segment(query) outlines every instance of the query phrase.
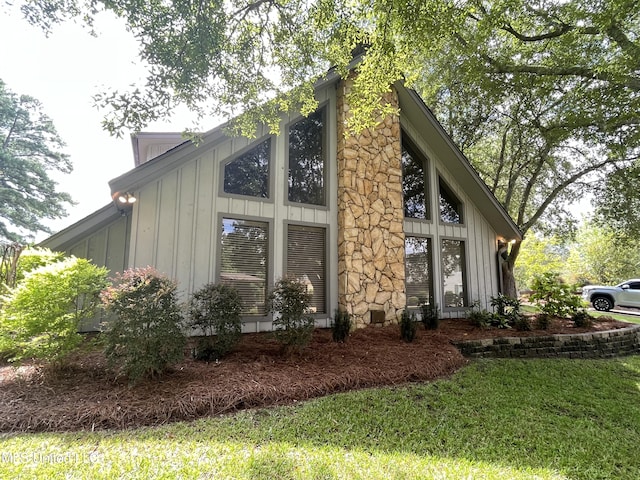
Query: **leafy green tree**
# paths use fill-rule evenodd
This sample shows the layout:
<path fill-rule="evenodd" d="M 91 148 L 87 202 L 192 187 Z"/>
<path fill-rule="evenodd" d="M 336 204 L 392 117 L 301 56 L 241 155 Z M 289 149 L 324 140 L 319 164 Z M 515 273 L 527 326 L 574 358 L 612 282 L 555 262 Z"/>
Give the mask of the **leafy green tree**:
<path fill-rule="evenodd" d="M 14 94 L 0 79 L 0 241 L 16 241 L 25 242 L 34 237 L 37 232 L 51 232 L 41 220 L 61 218 L 66 215 L 65 204 L 72 204 L 71 197 L 66 193 L 58 192 L 56 183 L 49 175 L 55 171 L 70 173 L 72 169 L 68 156 L 61 152 L 65 145 L 58 135 L 52 122 L 43 112 L 40 102 L 32 97 Z"/>
<path fill-rule="evenodd" d="M 619 169 L 607 176 L 602 191 L 594 198 L 593 202 L 595 209 L 594 220 L 597 224 L 606 229 L 611 229 L 628 238 L 640 238 L 640 195 L 638 195 L 638 186 L 640 182 L 640 163 L 637 159 L 630 167 Z"/>
<path fill-rule="evenodd" d="M 637 239 L 623 236 L 616 229 L 603 227 L 593 223 L 584 223 L 578 232 L 575 242 L 571 246 L 567 266 L 569 280 L 584 284 L 615 284 L 630 278 L 637 278 L 640 267 L 640 248 Z"/>
<path fill-rule="evenodd" d="M 354 126 L 374 120 L 380 109 L 389 109 L 376 100 L 394 82 L 401 79 L 414 86 L 427 75 L 433 91 L 443 83 L 439 76 L 443 71 L 476 72 L 479 80 L 490 77 L 501 79 L 507 87 L 534 78 L 572 81 L 581 109 L 610 120 L 609 128 L 625 122 L 638 110 L 625 108 L 638 101 L 634 94 L 640 89 L 638 74 L 638 3 L 631 0 L 596 2 L 589 0 L 494 0 L 489 2 L 426 0 L 420 2 L 368 0 L 345 2 L 340 0 L 290 1 L 269 0 L 197 3 L 180 0 L 174 2 L 146 1 L 40 0 L 27 2 L 21 7 L 26 18 L 49 32 L 55 24 L 76 17 L 89 23 L 102 10 L 111 10 L 124 19 L 140 45 L 140 58 L 149 64 L 150 74 L 145 87 L 130 92 L 105 94 L 99 100 L 116 108 L 118 114 L 107 120 L 106 127 L 117 133 L 123 125 L 136 129 L 151 120 L 167 115 L 174 103 L 185 103 L 203 115 L 209 106 L 227 114 L 261 104 L 265 99 L 279 97 L 264 108 L 272 113 L 301 105 L 306 113 L 315 109 L 311 85 L 332 66 L 341 74 L 347 73 L 355 48 L 366 46 L 355 87 Z M 609 112 L 601 108 L 603 102 L 620 105 Z M 590 124 L 594 115 L 580 119 Z"/>
<path fill-rule="evenodd" d="M 99 304 L 99 292 L 107 286 L 107 269 L 91 264 L 88 260 L 70 257 L 65 259 L 37 268 L 26 275 L 16 288 L 11 290 L 4 300 L 0 314 L 0 335 L 3 339 L 0 348 L 11 349 L 13 360 L 22 360 L 30 358 L 40 358 L 52 361 L 60 359 L 80 344 L 82 338 L 78 333 L 79 322 L 94 315 Z"/>
<path fill-rule="evenodd" d="M 529 235 L 522 243 L 521 250 L 519 256 L 518 263 L 515 269 L 515 277 L 520 288 L 523 289 L 531 289 L 534 278 L 549 272 L 557 272 L 563 270 L 568 254 L 567 250 L 557 237 L 545 237 L 537 235 Z"/>
<path fill-rule="evenodd" d="M 633 0 L 594 1 L 590 0 L 424 0 L 416 3 L 403 0 L 339 0 L 291 1 L 267 0 L 201 3 L 117 0 L 108 2 L 81 0 L 44 0 L 25 4 L 23 11 L 28 19 L 46 29 L 73 16 L 90 21 L 99 9 L 110 9 L 123 18 L 140 43 L 140 59 L 149 64 L 150 74 L 146 86 L 129 92 L 113 92 L 100 95 L 97 102 L 112 109 L 104 127 L 118 135 L 125 127 L 139 129 L 150 121 L 169 114 L 174 103 L 184 103 L 200 115 L 224 113 L 228 116 L 247 109 L 253 112 L 234 125 L 237 130 L 250 135 L 259 119 L 277 130 L 277 114 L 298 108 L 307 115 L 317 107 L 312 86 L 330 67 L 343 76 L 354 68 L 356 74 L 350 100 L 350 127 L 355 130 L 374 124 L 379 117 L 395 110 L 378 99 L 397 80 L 420 91 L 428 102 L 439 107 L 437 113 L 525 234 L 535 227 L 571 226 L 572 222 L 562 207 L 615 168 L 626 168 L 640 153 L 640 3 Z M 513 270 L 520 251 L 519 242 L 510 249 L 504 272 L 508 295 L 514 294 Z M 362 54 L 360 63 L 353 65 L 354 53 Z"/>

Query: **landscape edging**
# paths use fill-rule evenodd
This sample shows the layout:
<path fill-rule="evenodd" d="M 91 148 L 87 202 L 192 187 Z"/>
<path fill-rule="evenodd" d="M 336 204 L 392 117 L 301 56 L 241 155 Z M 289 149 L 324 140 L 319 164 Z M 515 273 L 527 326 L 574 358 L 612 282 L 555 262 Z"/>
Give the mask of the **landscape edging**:
<path fill-rule="evenodd" d="M 640 353 L 640 325 L 633 325 L 626 328 L 596 332 L 592 332 L 577 334 L 558 334 L 543 336 L 515 337 L 501 337 L 477 340 L 451 342 L 467 357 L 522 358 L 610 358 Z"/>

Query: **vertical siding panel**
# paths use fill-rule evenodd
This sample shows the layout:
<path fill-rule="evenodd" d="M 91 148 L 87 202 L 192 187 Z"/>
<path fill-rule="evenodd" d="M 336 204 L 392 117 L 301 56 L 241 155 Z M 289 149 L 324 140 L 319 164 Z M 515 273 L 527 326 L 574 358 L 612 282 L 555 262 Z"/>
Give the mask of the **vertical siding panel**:
<path fill-rule="evenodd" d="M 71 247 L 68 251 L 69 254 L 79 258 L 87 258 L 88 254 L 87 255 L 88 245 L 88 240 L 84 240 Z"/>
<path fill-rule="evenodd" d="M 497 235 L 491 227 L 487 226 L 488 233 L 485 240 L 486 256 L 488 262 L 488 266 L 485 270 L 485 280 L 492 296 L 497 296 L 498 292 L 498 281 L 497 258 Z"/>
<path fill-rule="evenodd" d="M 192 274 L 193 239 L 195 234 L 194 221 L 195 204 L 196 200 L 195 194 L 196 174 L 197 165 L 195 161 L 191 161 L 181 169 L 178 202 L 178 213 L 176 233 L 176 266 L 174 275 L 181 280 L 181 290 L 188 294 L 193 291 Z"/>
<path fill-rule="evenodd" d="M 106 237 L 104 229 L 96 233 L 89 237 L 87 244 L 87 253 L 86 258 L 90 260 L 94 263 L 98 265 L 104 265 L 106 259 L 105 254 Z"/>
<path fill-rule="evenodd" d="M 157 216 L 158 220 L 157 248 L 155 261 L 156 269 L 172 278 L 176 275 L 173 269 L 176 247 L 175 241 L 176 227 L 175 223 L 177 204 L 176 197 L 178 186 L 177 182 L 178 176 L 178 172 L 176 171 L 171 174 L 163 177 L 160 183 L 160 200 L 158 204 Z"/>
<path fill-rule="evenodd" d="M 196 290 L 205 284 L 213 280 L 213 271 L 210 265 L 213 257 L 212 246 L 215 240 L 212 236 L 212 226 L 215 221 L 215 216 L 213 210 L 214 193 L 213 186 L 213 171 L 214 167 L 213 156 L 213 151 L 200 158 L 196 189 L 197 191 L 197 204 L 196 215 L 193 275 L 193 285 Z"/>
<path fill-rule="evenodd" d="M 110 275 L 123 272 L 126 268 L 126 260 L 127 223 L 130 217 L 121 217 L 118 221 L 111 225 L 108 232 L 106 259 L 105 265 L 110 271 Z"/>
<path fill-rule="evenodd" d="M 155 253 L 157 241 L 157 213 L 159 200 L 158 196 L 159 192 L 158 183 L 154 182 L 139 192 L 139 197 L 134 207 L 134 219 L 136 227 L 132 233 L 132 237 L 131 241 L 132 245 L 130 256 L 131 260 L 130 265 L 136 267 L 143 267 L 149 265 L 154 265 Z"/>
<path fill-rule="evenodd" d="M 479 271 L 482 265 L 478 265 L 477 242 L 478 241 L 475 222 L 475 216 L 472 208 L 466 207 L 467 218 L 465 220 L 467 224 L 467 231 L 468 233 L 466 241 L 467 263 L 468 267 L 467 282 L 468 293 L 467 298 L 468 302 L 472 302 L 476 300 L 482 301 L 479 284 Z"/>

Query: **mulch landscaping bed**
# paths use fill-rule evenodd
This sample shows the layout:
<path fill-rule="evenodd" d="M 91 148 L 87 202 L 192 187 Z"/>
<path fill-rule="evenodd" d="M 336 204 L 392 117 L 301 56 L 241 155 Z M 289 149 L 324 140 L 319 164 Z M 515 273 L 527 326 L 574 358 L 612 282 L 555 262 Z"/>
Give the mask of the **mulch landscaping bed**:
<path fill-rule="evenodd" d="M 246 334 L 234 351 L 218 363 L 207 363 L 186 359 L 170 372 L 157 379 L 145 381 L 132 386 L 107 369 L 104 357 L 97 351 L 75 355 L 64 367 L 54 370 L 34 364 L 15 367 L 0 364 L 0 432 L 15 432 L 115 429 L 158 424 L 232 412 L 241 409 L 289 403 L 338 392 L 362 388 L 432 380 L 448 376 L 468 362 L 450 342 L 500 336 L 521 336 L 575 333 L 626 327 L 628 323 L 613 321 L 596 321 L 591 329 L 576 329 L 571 321 L 555 320 L 549 329 L 520 332 L 514 330 L 482 329 L 474 327 L 466 319 L 442 320 L 437 331 L 420 330 L 414 343 L 401 342 L 398 326 L 362 329 L 353 333 L 345 344 L 332 343 L 330 330 L 316 330 L 311 343 L 301 354 L 285 355 L 270 334 Z"/>

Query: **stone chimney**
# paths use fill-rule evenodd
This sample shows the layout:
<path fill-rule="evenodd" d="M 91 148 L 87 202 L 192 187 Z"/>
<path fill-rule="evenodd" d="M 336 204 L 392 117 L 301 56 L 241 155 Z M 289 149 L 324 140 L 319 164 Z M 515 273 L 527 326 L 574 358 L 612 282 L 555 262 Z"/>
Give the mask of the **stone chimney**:
<path fill-rule="evenodd" d="M 401 312 L 406 307 L 405 282 L 405 260 L 403 219 L 400 122 L 398 115 L 390 115 L 375 127 L 367 129 L 356 136 L 346 132 L 347 120 L 350 114 L 346 96 L 352 85 L 352 79 L 339 81 L 337 97 L 338 139 L 338 245 L 339 307 L 351 314 L 356 326 L 361 327 L 372 323 L 381 324 L 397 323 Z M 395 89 L 383 97 L 382 102 L 398 107 L 398 98 Z"/>

